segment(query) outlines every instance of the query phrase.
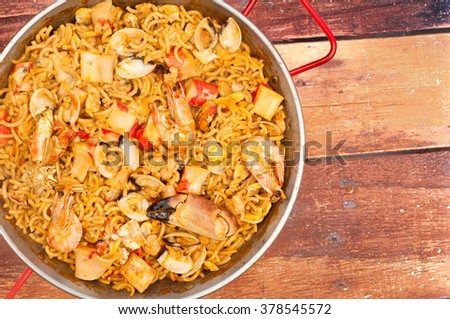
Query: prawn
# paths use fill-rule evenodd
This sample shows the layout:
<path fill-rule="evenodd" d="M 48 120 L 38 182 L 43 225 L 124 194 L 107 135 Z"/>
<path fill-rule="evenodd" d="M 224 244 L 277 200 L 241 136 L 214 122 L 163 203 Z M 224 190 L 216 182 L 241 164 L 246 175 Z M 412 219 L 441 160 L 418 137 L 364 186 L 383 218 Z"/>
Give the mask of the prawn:
<path fill-rule="evenodd" d="M 58 193 L 56 194 L 52 208 L 51 219 L 48 229 L 48 241 L 50 245 L 57 250 L 64 253 L 66 252 L 70 252 L 77 248 L 82 237 L 83 232 L 81 223 L 72 208 L 74 197 L 75 196 L 66 194 L 62 196 Z"/>
<path fill-rule="evenodd" d="M 271 195 L 278 194 L 281 198 L 285 198 L 282 188 L 284 181 L 284 173 L 285 169 L 284 162 L 284 156 L 278 147 L 273 142 L 265 140 L 262 136 L 256 136 L 248 139 L 244 142 L 241 148 L 242 159 L 250 172 L 256 179 L 263 189 L 267 191 Z"/>
<path fill-rule="evenodd" d="M 154 124 L 163 140 L 166 145 L 170 143 L 173 146 L 179 146 L 180 142 L 186 142 L 190 143 L 194 138 L 196 127 L 192 112 L 188 103 L 186 100 L 183 88 L 179 84 L 175 85 L 167 84 L 167 98 L 169 111 L 172 118 L 169 118 L 166 114 L 159 110 L 157 106 L 153 104 L 152 113 L 152 119 Z"/>

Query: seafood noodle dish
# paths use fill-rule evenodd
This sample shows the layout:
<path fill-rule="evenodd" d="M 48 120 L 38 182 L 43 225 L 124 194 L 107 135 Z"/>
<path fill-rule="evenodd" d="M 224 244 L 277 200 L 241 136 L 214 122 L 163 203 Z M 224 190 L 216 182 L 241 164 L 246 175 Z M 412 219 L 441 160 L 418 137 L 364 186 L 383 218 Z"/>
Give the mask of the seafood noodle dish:
<path fill-rule="evenodd" d="M 249 45 L 243 42 L 240 26 L 232 17 L 221 19 L 203 15 L 200 8 L 144 3 L 132 7 L 120 8 L 106 0 L 90 8 L 78 9 L 72 22 L 57 27 L 47 26 L 41 29 L 15 61 L 6 88 L 0 88 L 0 174 L 4 217 L 40 246 L 47 255 L 69 265 L 76 279 L 87 281 L 98 281 L 116 290 L 126 290 L 130 295 L 151 291 L 153 283 L 163 280 L 190 282 L 223 268 L 246 242 L 250 241 L 275 203 L 286 198 L 283 191 L 285 114 L 282 95 L 272 88 L 264 72 L 264 61 L 253 57 Z"/>

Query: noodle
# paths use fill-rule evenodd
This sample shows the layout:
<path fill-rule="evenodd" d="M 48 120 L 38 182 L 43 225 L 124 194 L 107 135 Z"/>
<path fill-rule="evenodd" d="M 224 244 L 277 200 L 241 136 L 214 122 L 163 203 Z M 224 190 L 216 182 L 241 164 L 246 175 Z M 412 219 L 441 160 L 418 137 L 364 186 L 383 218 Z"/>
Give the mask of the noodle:
<path fill-rule="evenodd" d="M 261 85 L 267 87 L 268 80 L 264 75 L 264 62 L 251 56 L 250 47 L 243 42 L 235 52 L 226 51 L 219 43 L 215 49 L 216 57 L 206 62 L 196 58 L 195 30 L 204 17 L 201 12 L 171 5 L 161 6 L 146 3 L 122 10 L 105 1 L 97 8 L 77 10 L 76 23 L 68 23 L 55 30 L 50 26 L 41 29 L 20 58 L 13 62 L 17 65 L 8 80 L 8 87 L 0 90 L 0 175 L 5 218 L 13 221 L 17 227 L 42 247 L 47 255 L 68 264 L 77 277 L 82 270 L 77 260 L 82 251 L 90 251 L 89 259 L 97 256 L 105 266 L 95 279 L 117 290 L 125 290 L 132 294 L 146 289 L 126 274 L 127 263 L 137 255 L 155 274 L 147 285 L 165 278 L 175 281 L 190 282 L 226 264 L 254 234 L 274 203 L 280 199 L 280 194 L 269 194 L 263 184 L 245 167 L 240 145 L 250 138 L 268 135 L 276 146 L 281 147 L 285 126 L 283 105 L 278 106 L 272 119 L 266 119 L 255 113 L 254 104 L 255 94 Z M 187 166 L 199 166 L 208 173 L 199 194 L 219 208 L 230 212 L 238 225 L 238 230 L 222 239 L 201 235 L 185 227 L 154 219 L 138 219 L 139 233 L 124 235 L 123 229 L 133 221 L 119 204 L 121 200 L 137 193 L 151 204 L 164 197 L 164 193 L 179 188 Z M 167 142 L 146 144 L 140 138 L 148 127 L 155 126 L 162 138 L 183 128 L 170 108 L 170 87 L 167 83 L 182 82 L 187 89 L 192 76 L 205 86 L 219 87 L 214 98 L 190 108 L 197 128 L 193 131 L 198 142 L 194 147 L 172 147 Z M 116 68 L 127 59 L 137 59 L 146 67 L 151 64 L 156 65 L 153 72 L 130 78 L 119 76 Z M 67 225 L 74 233 L 66 234 L 61 243 L 51 233 L 58 217 L 58 203 L 70 199 L 74 202 L 60 213 L 75 221 Z M 127 156 L 119 146 L 125 133 L 141 146 L 139 167 L 131 169 L 125 165 Z M 180 273 L 168 269 L 160 259 L 163 254 L 182 250 L 179 262 L 191 263 L 191 270 Z M 113 161 L 120 155 L 120 167 L 110 167 L 97 160 L 98 149 L 110 145 L 103 161 Z M 128 42 L 126 36 L 113 45 L 117 32 L 125 29 L 142 31 Z M 225 154 L 218 155 L 202 149 L 206 142 L 214 142 Z M 186 70 L 176 67 L 188 63 L 194 64 L 198 72 L 194 75 L 184 77 Z M 152 185 L 137 185 L 137 177 L 151 176 Z M 166 119 L 167 133 L 156 119 L 157 112 Z M 111 80 L 103 80 L 110 64 L 115 71 Z M 129 117 L 135 121 L 125 132 L 121 129 Z M 86 59 L 99 59 L 89 69 L 85 68 Z M 100 77 L 100 81 L 89 80 L 83 72 Z M 75 240 L 75 247 L 65 250 L 59 244 L 68 245 Z M 81 237 L 76 242 L 74 232 L 82 227 Z M 45 118 L 52 125 L 46 137 Z M 212 19 L 216 29 L 224 22 Z M 176 217 L 183 220 L 182 211 L 176 211 Z M 136 248 L 137 237 L 145 239 Z M 36 153 L 42 152 L 42 159 L 37 159 Z M 93 74 L 95 67 L 99 68 L 99 74 Z M 172 53 L 172 65 L 167 61 Z"/>

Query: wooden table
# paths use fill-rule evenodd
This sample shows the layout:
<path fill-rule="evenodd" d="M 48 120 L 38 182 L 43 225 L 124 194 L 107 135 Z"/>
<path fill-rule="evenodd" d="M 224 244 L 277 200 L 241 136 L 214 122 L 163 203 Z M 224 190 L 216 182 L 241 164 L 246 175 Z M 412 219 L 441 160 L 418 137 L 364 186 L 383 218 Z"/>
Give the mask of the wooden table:
<path fill-rule="evenodd" d="M 294 209 L 282 233 L 262 258 L 240 277 L 225 287 L 211 294 L 208 298 L 435 298 L 450 297 L 450 24 L 448 1 L 435 0 L 365 1 L 337 1 L 315 0 L 313 4 L 338 37 L 338 51 L 334 59 L 328 64 L 300 75 L 294 78 L 302 102 L 307 136 L 310 146 L 301 189 Z M 289 67 L 295 67 L 320 57 L 328 51 L 328 45 L 319 29 L 297 1 L 261 1 L 249 16 L 276 45 Z M 55 0 L 3 1 L 0 7 L 0 51 L 24 23 Z M 5 296 L 26 267 L 1 238 L 0 243 L 0 296 Z M 19 293 L 16 298 L 72 298 L 34 274 Z M 243 8 L 246 0 L 227 0 L 236 8 Z M 334 146 L 345 162 L 329 157 Z"/>

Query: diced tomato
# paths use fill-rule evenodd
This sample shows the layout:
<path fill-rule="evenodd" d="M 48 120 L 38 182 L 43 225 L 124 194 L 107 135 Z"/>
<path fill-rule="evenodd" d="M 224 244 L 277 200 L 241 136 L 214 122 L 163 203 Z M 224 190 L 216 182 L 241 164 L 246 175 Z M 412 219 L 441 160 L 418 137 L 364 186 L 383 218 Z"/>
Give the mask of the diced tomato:
<path fill-rule="evenodd" d="M 101 128 L 100 131 L 100 135 L 103 141 L 116 141 L 119 139 L 120 135 L 112 130 L 104 128 Z"/>
<path fill-rule="evenodd" d="M 133 252 L 137 254 L 138 256 L 142 258 L 144 255 L 144 253 L 142 249 L 140 248 L 137 249 L 133 251 Z"/>
<path fill-rule="evenodd" d="M 0 135 L 6 135 L 11 134 L 11 129 L 1 124 L 0 125 Z M 0 112 L 0 120 L 1 120 L 5 121 L 7 118 L 7 113 L 3 111 L 4 112 Z M 0 145 L 8 144 L 9 138 L 0 138 Z"/>
<path fill-rule="evenodd" d="M 97 251 L 93 250 L 93 252 L 92 250 L 88 257 L 88 259 L 92 259 L 95 254 L 99 255 L 98 254 Z"/>
<path fill-rule="evenodd" d="M 149 116 L 147 124 L 140 126 L 136 131 L 131 137 L 139 141 L 139 148 L 145 151 L 149 150 L 151 148 L 161 145 L 162 139 L 160 134 L 157 128 L 154 124 L 153 120 L 151 116 Z"/>
<path fill-rule="evenodd" d="M 30 71 L 32 69 L 33 65 L 33 63 L 31 62 L 25 62 L 27 63 L 22 63 L 15 65 L 14 70 L 13 68 L 13 73 L 20 69 L 27 69 L 25 70 Z"/>
<path fill-rule="evenodd" d="M 105 26 L 105 24 L 109 25 L 109 26 L 112 30 L 113 26 L 113 25 L 109 19 L 100 18 L 97 20 L 99 24 L 103 27 Z"/>
<path fill-rule="evenodd" d="M 127 106 L 123 104 L 118 100 L 116 101 L 117 103 L 117 107 L 121 110 L 125 112 L 128 112 L 129 110 Z"/>
<path fill-rule="evenodd" d="M 129 132 L 129 137 L 132 138 L 130 139 L 135 138 L 135 137 L 137 133 L 140 128 L 140 126 L 139 122 L 136 121 L 134 125 L 131 128 Z"/>
<path fill-rule="evenodd" d="M 101 131 L 103 135 L 107 135 L 115 132 L 112 132 L 114 131 L 108 129 L 102 128 L 101 127 Z"/>
<path fill-rule="evenodd" d="M 179 183 L 177 190 L 177 192 L 184 192 L 188 190 L 189 188 L 189 181 L 186 179 L 184 179 L 182 178 Z"/>
<path fill-rule="evenodd" d="M 186 98 L 190 106 L 194 106 L 199 107 L 203 105 L 206 102 L 216 98 L 218 94 L 218 86 L 202 81 L 194 79 L 188 81 L 186 85 Z"/>
<path fill-rule="evenodd" d="M 82 140 L 86 140 L 90 138 L 92 136 L 89 133 L 82 130 L 81 130 L 77 132 L 75 132 L 76 136 L 80 137 Z"/>
<path fill-rule="evenodd" d="M 97 254 L 101 256 L 103 255 L 105 250 L 108 246 L 108 244 L 104 241 L 99 241 L 96 246 L 97 246 L 96 249 Z"/>

